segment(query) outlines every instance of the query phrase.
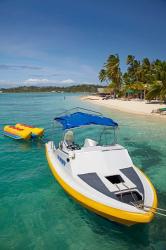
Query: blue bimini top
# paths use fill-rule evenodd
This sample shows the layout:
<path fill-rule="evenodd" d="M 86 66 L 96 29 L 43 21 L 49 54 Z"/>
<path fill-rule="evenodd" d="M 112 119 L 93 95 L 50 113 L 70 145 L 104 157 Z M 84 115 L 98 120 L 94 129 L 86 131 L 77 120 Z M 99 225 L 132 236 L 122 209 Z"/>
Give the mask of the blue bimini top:
<path fill-rule="evenodd" d="M 118 125 L 118 123 L 117 123 L 111 119 L 106 117 L 94 115 L 86 113 L 80 112 L 76 112 L 74 113 L 54 118 L 57 122 L 61 123 L 61 126 L 62 124 L 64 130 L 77 127 L 89 125 L 95 124 L 93 125 L 101 125 L 106 126 L 117 127 Z"/>

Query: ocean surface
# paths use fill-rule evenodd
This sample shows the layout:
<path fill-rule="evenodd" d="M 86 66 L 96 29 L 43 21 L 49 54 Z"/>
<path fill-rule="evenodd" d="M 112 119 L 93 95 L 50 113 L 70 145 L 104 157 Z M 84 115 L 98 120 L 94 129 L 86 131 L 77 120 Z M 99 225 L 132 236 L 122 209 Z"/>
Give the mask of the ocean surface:
<path fill-rule="evenodd" d="M 58 140 L 61 134 L 53 128 L 53 118 L 59 113 L 71 108 L 79 106 L 94 109 L 101 112 L 117 121 L 120 126 L 118 133 L 119 142 L 128 149 L 131 156 L 135 164 L 141 168 L 150 178 L 157 190 L 159 201 L 159 207 L 166 208 L 166 120 L 145 116 L 139 116 L 108 109 L 80 101 L 79 95 L 69 94 L 41 93 L 24 94 L 0 94 L 0 206 L 0 250 L 13 249 L 24 250 L 28 249 L 43 250 L 53 250 L 57 249 L 68 250 L 101 250 L 110 249 L 115 250 L 138 249 L 155 250 L 166 250 L 166 217 L 157 216 L 149 225 L 136 225 L 128 228 L 108 221 L 90 212 L 78 204 L 69 197 L 58 184 L 51 173 L 46 160 L 45 153 L 44 142 L 40 141 L 36 142 L 25 142 L 15 141 L 9 138 L 3 136 L 2 130 L 4 125 L 20 122 L 43 127 L 46 129 L 45 138 L 50 139 Z"/>

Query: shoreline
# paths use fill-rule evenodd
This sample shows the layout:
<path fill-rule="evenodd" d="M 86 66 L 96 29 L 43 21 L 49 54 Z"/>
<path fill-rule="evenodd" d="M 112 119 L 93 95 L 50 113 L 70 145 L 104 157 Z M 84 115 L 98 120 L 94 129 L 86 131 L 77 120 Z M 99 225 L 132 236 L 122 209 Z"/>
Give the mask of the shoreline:
<path fill-rule="evenodd" d="M 102 106 L 111 109 L 118 110 L 124 112 L 140 115 L 144 115 L 153 117 L 166 118 L 166 114 L 164 115 L 163 113 L 163 115 L 156 113 L 152 113 L 152 110 L 155 110 L 161 108 L 165 108 L 166 106 L 166 104 L 152 103 L 146 103 L 146 101 L 134 100 L 126 101 L 128 100 L 114 99 L 102 100 L 102 98 L 98 96 L 93 96 L 89 95 L 91 96 L 85 96 L 81 97 L 82 102 L 83 101 L 87 101 L 96 105 Z"/>

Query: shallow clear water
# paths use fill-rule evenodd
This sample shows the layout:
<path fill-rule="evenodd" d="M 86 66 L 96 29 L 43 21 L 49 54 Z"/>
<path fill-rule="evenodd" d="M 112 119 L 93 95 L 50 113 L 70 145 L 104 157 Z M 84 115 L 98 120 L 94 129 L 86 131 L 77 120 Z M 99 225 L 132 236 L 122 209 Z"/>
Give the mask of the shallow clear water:
<path fill-rule="evenodd" d="M 128 228 L 108 221 L 86 210 L 70 198 L 57 183 L 49 170 L 45 156 L 44 144 L 41 142 L 19 142 L 3 136 L 1 132 L 0 138 L 0 249 L 66 249 L 88 249 L 92 250 L 105 249 L 119 249 L 117 250 L 134 249 L 166 249 L 166 218 L 160 217 L 156 217 L 154 221 L 147 225 L 138 225 Z M 127 148 L 135 164 L 141 167 L 150 178 L 157 189 L 159 200 L 159 206 L 166 208 L 166 120 L 153 118 L 144 116 L 138 116 L 102 108 L 79 100 L 79 95 L 68 94 L 64 100 L 64 94 L 46 93 L 37 93 L 33 94 L 0 94 L 0 127 L 1 131 L 5 124 L 13 124 L 18 122 L 22 122 L 32 124 L 46 128 L 46 138 L 58 139 L 60 134 L 53 133 L 52 124 L 53 117 L 66 109 L 78 106 L 93 108 L 100 111 L 118 121 L 120 125 L 120 129 L 118 133 L 119 142 Z"/>

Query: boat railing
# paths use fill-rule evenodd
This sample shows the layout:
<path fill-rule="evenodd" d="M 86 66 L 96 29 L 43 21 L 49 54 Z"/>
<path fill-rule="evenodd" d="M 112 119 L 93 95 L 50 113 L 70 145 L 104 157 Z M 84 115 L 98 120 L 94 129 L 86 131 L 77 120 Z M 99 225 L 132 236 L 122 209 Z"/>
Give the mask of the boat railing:
<path fill-rule="evenodd" d="M 80 107 L 77 107 L 67 110 L 64 111 L 58 114 L 57 113 L 57 117 L 62 115 L 65 114 L 69 114 L 73 112 L 75 109 L 77 112 L 82 110 L 83 111 L 88 111 L 90 113 L 99 114 L 97 115 L 103 116 L 103 114 L 97 111 L 95 111 L 93 110 Z"/>

